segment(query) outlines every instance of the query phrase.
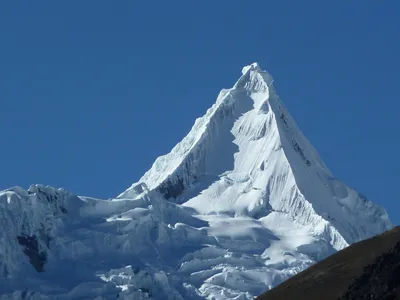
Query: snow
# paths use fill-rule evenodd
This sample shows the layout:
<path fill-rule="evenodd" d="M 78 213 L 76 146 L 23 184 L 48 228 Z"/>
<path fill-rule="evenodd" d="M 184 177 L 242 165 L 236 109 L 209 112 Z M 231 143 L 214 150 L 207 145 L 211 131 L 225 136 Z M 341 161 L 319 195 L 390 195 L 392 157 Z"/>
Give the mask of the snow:
<path fill-rule="evenodd" d="M 77 196 L 67 191 L 35 184 L 26 190 L 16 187 L 0 192 L 0 225 L 8 230 L 0 231 L 0 299 L 164 299 L 249 299 L 269 289 L 327 256 L 355 242 L 380 233 L 392 227 L 386 212 L 334 177 L 296 125 L 276 93 L 271 76 L 256 63 L 243 68 L 242 75 L 232 88 L 222 90 L 213 106 L 194 125 L 188 135 L 167 154 L 157 159 L 150 170 L 137 182 L 114 199 L 106 200 Z"/>

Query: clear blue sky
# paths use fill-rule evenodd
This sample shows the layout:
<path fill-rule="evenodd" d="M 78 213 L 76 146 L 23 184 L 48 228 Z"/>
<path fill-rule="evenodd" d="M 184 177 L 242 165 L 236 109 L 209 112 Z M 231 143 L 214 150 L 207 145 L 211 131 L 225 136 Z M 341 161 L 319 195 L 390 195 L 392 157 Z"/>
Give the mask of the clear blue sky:
<path fill-rule="evenodd" d="M 156 157 L 167 152 L 190 130 L 195 118 L 200 116 L 213 104 L 220 89 L 230 87 L 240 75 L 242 66 L 257 61 L 274 76 L 278 92 L 301 128 L 336 176 L 366 195 L 370 199 L 386 207 L 395 223 L 400 224 L 400 208 L 398 190 L 400 179 L 399 133 L 400 23 L 399 12 L 400 4 L 396 1 L 117 1 L 1 1 L 0 6 L 0 189 L 15 185 L 27 187 L 32 183 L 41 183 L 64 188 L 78 194 L 107 198 L 117 195 L 134 182 L 149 168 Z"/>

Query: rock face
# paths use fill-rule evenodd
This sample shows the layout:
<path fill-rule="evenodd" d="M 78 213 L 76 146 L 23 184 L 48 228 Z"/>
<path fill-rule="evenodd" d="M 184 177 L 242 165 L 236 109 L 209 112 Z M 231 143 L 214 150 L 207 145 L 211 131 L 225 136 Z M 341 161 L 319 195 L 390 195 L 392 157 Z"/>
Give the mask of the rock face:
<path fill-rule="evenodd" d="M 400 228 L 398 227 L 383 234 L 359 243 L 354 244 L 347 248 L 331 256 L 290 279 L 256 299 L 276 300 L 274 299 L 300 300 L 305 299 L 310 300 L 324 299 L 329 300 L 380 299 L 378 300 L 400 299 Z"/>
<path fill-rule="evenodd" d="M 91 299 L 200 299 L 251 299 L 350 244 L 370 237 L 392 228 L 386 212 L 333 176 L 299 129 L 274 90 L 272 77 L 255 63 L 244 68 L 241 76 L 232 88 L 221 90 L 216 102 L 194 125 L 188 135 L 167 154 L 156 159 L 151 169 L 129 188 L 114 199 L 102 200 L 77 196 L 63 190 L 34 185 L 27 191 L 16 187 L 0 193 L 0 224 L 11 229 L 0 233 L 0 264 L 0 296 L 18 298 L 23 291 L 26 298 Z"/>
<path fill-rule="evenodd" d="M 43 272 L 43 267 L 46 261 L 46 252 L 42 251 L 39 250 L 39 244 L 38 239 L 34 234 L 33 236 L 19 235 L 18 237 L 17 235 L 17 240 L 20 245 L 23 246 L 24 251 L 23 249 L 24 254 L 28 256 L 30 262 L 37 272 Z"/>

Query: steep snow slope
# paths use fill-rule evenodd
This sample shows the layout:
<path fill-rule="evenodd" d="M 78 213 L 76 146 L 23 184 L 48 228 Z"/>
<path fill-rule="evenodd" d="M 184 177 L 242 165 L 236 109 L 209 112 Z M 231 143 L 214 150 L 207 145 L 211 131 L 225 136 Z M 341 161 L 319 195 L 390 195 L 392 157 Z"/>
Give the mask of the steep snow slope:
<path fill-rule="evenodd" d="M 250 299 L 306 268 L 315 262 L 355 242 L 382 232 L 392 227 L 385 211 L 334 177 L 323 163 L 316 152 L 297 127 L 273 88 L 271 76 L 255 64 L 243 68 L 242 75 L 233 88 L 222 90 L 216 102 L 203 117 L 198 119 L 189 134 L 168 154 L 157 159 L 150 170 L 135 184 L 115 199 L 103 200 L 75 196 L 65 191 L 41 186 L 32 186 L 27 192 L 18 187 L 0 193 L 0 220 L 8 230 L 0 231 L 0 293 L 5 300 L 10 297 L 32 299 L 173 299 Z"/>

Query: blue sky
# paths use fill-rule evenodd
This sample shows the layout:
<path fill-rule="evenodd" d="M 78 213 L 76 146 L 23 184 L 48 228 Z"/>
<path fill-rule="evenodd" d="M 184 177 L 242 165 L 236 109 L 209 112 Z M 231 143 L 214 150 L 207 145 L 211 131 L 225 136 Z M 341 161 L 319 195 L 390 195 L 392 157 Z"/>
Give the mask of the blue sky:
<path fill-rule="evenodd" d="M 117 195 L 134 182 L 149 168 L 156 157 L 167 152 L 190 130 L 195 118 L 200 116 L 213 104 L 220 89 L 230 87 L 240 75 L 242 66 L 257 61 L 273 75 L 278 92 L 298 124 L 336 176 L 386 208 L 395 223 L 400 224 L 400 209 L 397 185 L 400 179 L 399 128 L 400 22 L 398 15 L 400 5 L 395 1 L 334 1 L 150 1 L 3 1 L 0 5 L 0 189 L 15 185 L 27 187 L 32 183 L 41 183 L 64 188 L 78 194 L 107 198 Z"/>

